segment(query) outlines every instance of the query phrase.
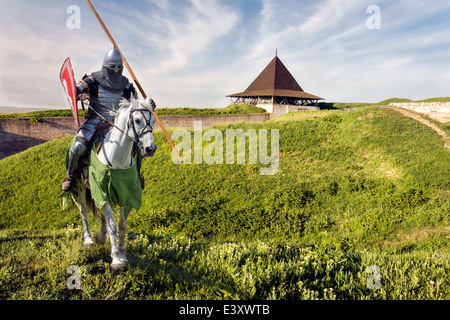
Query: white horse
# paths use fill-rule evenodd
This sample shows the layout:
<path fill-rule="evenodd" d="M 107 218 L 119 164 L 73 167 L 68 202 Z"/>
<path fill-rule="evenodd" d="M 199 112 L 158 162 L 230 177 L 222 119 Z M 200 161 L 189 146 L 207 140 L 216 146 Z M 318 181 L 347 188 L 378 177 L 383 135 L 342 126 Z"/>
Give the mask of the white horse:
<path fill-rule="evenodd" d="M 117 112 L 113 128 L 107 133 L 106 133 L 101 146 L 97 152 L 98 160 L 105 165 L 116 170 L 128 168 L 132 166 L 135 160 L 132 155 L 133 145 L 138 144 L 141 157 L 152 157 L 157 148 L 153 136 L 153 126 L 155 119 L 149 98 L 145 101 L 132 99 L 131 102 L 124 100 L 120 103 L 120 108 Z M 112 261 L 110 265 L 112 270 L 121 270 L 128 262 L 125 253 L 125 235 L 127 228 L 126 216 L 124 216 L 124 208 L 120 206 L 119 233 L 119 237 L 118 246 L 116 240 L 117 228 L 113 215 L 113 209 L 108 203 L 104 203 L 102 208 L 103 214 L 98 215 L 102 222 L 101 231 L 94 237 L 97 244 L 105 244 L 108 233 L 111 244 L 111 253 Z M 87 185 L 83 182 L 79 184 L 77 204 L 82 218 L 84 231 L 83 235 L 85 248 L 94 245 L 89 229 L 87 217 L 89 212 L 89 206 L 97 216 L 97 210 L 93 202 L 88 195 L 87 188 L 90 188 L 88 179 L 86 179 Z M 84 178 L 88 176 L 88 171 L 86 167 L 83 171 Z"/>

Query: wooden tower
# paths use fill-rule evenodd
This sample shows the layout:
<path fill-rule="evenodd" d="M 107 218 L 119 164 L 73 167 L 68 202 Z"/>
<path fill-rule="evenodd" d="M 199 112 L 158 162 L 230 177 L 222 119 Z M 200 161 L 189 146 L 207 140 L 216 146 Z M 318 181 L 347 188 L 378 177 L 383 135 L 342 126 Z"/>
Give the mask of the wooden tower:
<path fill-rule="evenodd" d="M 250 85 L 244 92 L 228 95 L 234 103 L 250 104 L 262 107 L 269 112 L 276 113 L 286 113 L 292 111 L 299 110 L 318 109 L 318 101 L 324 99 L 306 92 L 301 87 L 289 71 L 282 62 L 276 55 L 273 59 L 254 81 Z"/>

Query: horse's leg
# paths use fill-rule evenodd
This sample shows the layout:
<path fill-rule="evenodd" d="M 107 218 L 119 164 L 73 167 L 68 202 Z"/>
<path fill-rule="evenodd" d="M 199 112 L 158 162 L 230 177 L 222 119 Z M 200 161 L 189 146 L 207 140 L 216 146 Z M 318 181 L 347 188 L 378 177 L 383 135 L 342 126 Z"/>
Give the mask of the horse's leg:
<path fill-rule="evenodd" d="M 127 222 L 125 218 L 124 217 L 124 212 L 123 208 L 120 208 L 119 232 L 119 260 L 123 263 L 127 265 L 128 261 L 125 254 L 125 242 L 127 226 Z"/>
<path fill-rule="evenodd" d="M 111 244 L 111 255 L 112 261 L 110 266 L 113 271 L 121 270 L 124 265 L 121 261 L 120 262 L 116 238 L 117 236 L 117 227 L 113 217 L 113 213 L 111 207 L 106 203 L 103 207 L 103 211 L 105 216 L 106 222 L 107 231 L 109 235 Z"/>
<path fill-rule="evenodd" d="M 95 242 L 100 245 L 104 245 L 106 241 L 107 237 L 107 224 L 106 219 L 104 214 L 100 214 L 100 218 L 102 223 L 100 232 L 95 236 Z"/>
<path fill-rule="evenodd" d="M 83 184 L 80 189 L 80 213 L 82 218 L 83 226 L 84 232 L 83 230 L 84 246 L 86 247 L 90 247 L 95 244 L 94 243 L 91 237 L 89 229 L 87 217 L 89 212 L 89 209 L 86 198 L 86 188 Z"/>

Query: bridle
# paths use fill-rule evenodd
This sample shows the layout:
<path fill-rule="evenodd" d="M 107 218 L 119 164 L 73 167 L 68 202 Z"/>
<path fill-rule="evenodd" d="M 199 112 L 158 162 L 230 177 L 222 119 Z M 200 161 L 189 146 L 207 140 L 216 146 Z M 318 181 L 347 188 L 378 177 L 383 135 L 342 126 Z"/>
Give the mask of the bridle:
<path fill-rule="evenodd" d="M 128 138 L 136 145 L 142 149 L 143 146 L 140 140 L 140 137 L 145 134 L 150 132 L 151 133 L 153 132 L 153 128 L 151 123 L 152 117 L 152 112 L 146 108 L 141 107 L 134 110 L 131 110 L 127 125 L 127 131 L 129 131 L 130 126 L 133 130 L 134 137 L 131 137 L 128 133 L 124 131 L 108 120 L 102 115 L 92 108 L 88 109 L 92 111 L 99 117 L 110 125 L 118 130 Z M 140 112 L 143 116 L 146 121 L 145 125 L 143 130 L 138 134 L 135 127 L 135 123 L 133 113 L 135 112 Z M 94 102 L 95 104 L 108 110 L 112 112 L 117 115 L 117 111 L 114 110 L 97 102 Z M 149 112 L 150 116 L 148 120 L 143 114 L 143 112 Z M 88 100 L 92 102 L 89 98 Z"/>
<path fill-rule="evenodd" d="M 152 123 L 151 125 L 152 116 L 151 111 L 145 108 L 140 108 L 131 111 L 128 123 L 128 128 L 130 127 L 132 122 L 133 133 L 135 137 L 144 135 L 145 134 L 150 132 L 151 133 L 153 132 Z M 142 129 L 140 133 L 137 132 L 134 124 L 135 122 L 133 113 L 137 112 L 141 113 L 143 117 L 146 121 L 144 128 Z M 149 120 L 144 116 L 143 112 L 149 112 L 150 114 Z"/>

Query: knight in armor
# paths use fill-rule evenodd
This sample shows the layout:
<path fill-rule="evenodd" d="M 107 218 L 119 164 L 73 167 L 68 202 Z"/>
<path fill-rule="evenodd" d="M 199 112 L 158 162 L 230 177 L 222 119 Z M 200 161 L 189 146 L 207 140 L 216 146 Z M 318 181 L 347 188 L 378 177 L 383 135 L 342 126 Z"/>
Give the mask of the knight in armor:
<path fill-rule="evenodd" d="M 82 101 L 89 99 L 89 110 L 85 121 L 78 131 L 73 145 L 71 149 L 67 171 L 67 176 L 62 185 L 63 191 L 70 191 L 74 186 L 79 174 L 80 159 L 88 154 L 98 133 L 98 128 L 108 126 L 109 123 L 113 123 L 115 118 L 115 113 L 119 108 L 119 103 L 123 98 L 130 100 L 132 95 L 137 99 L 137 94 L 133 86 L 126 77 L 122 76 L 123 66 L 123 60 L 119 51 L 114 48 L 106 53 L 101 70 L 85 76 L 76 85 L 78 99 Z M 143 184 L 141 175 L 141 186 Z"/>

